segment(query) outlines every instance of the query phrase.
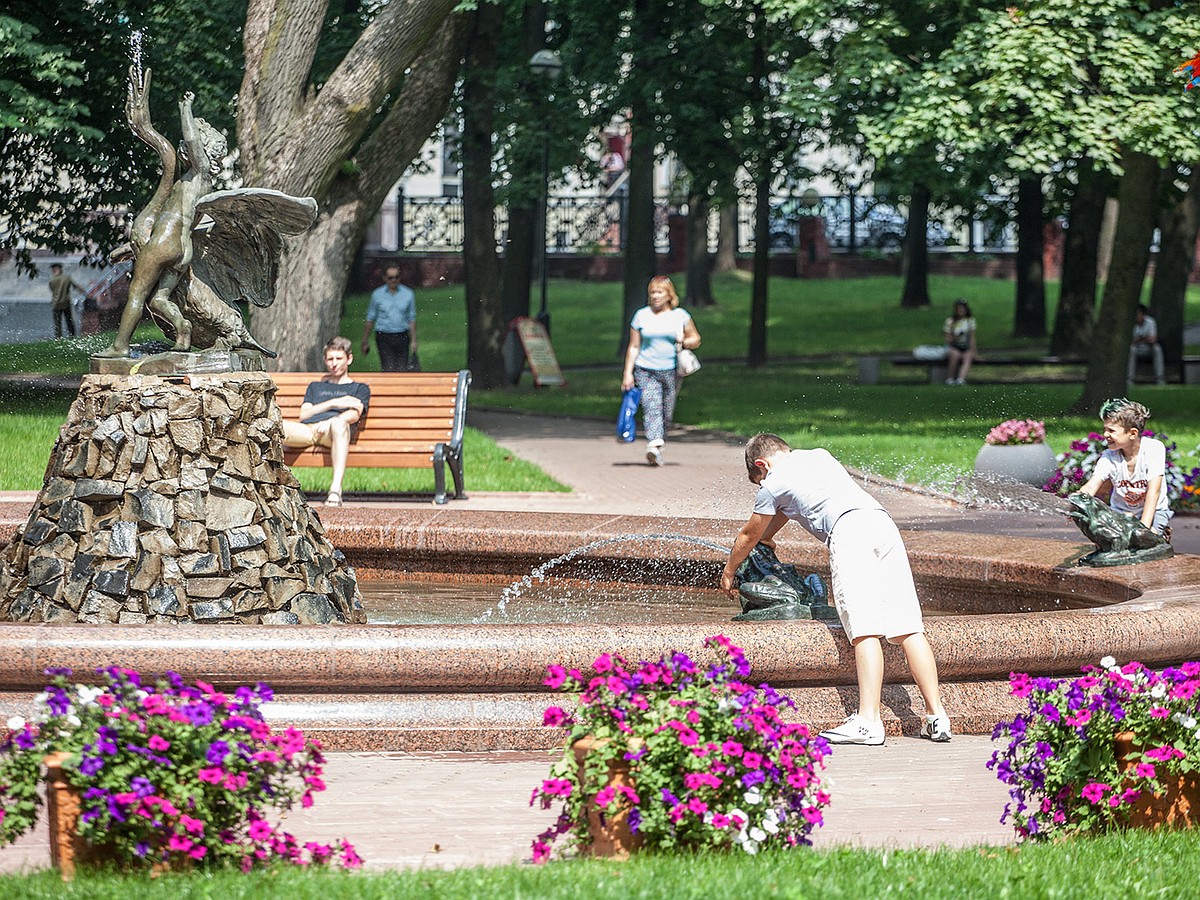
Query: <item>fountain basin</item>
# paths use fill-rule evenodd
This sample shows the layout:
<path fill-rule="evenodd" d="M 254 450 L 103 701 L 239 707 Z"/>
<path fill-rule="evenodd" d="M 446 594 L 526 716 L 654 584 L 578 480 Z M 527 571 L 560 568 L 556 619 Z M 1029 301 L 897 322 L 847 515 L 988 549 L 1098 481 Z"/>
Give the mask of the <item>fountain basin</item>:
<path fill-rule="evenodd" d="M 563 701 L 541 685 L 547 663 L 584 667 L 603 651 L 638 660 L 676 649 L 695 651 L 706 636 L 722 632 L 747 651 L 755 679 L 769 681 L 797 701 L 796 718 L 823 727 L 840 720 L 856 703 L 853 656 L 839 628 L 818 622 L 734 623 L 717 619 L 684 624 L 267 626 L 102 626 L 0 625 L 0 714 L 24 713 L 48 666 L 68 666 L 81 673 L 111 663 L 153 672 L 170 669 L 223 686 L 261 680 L 273 685 L 279 698 L 268 712 L 341 750 L 463 750 L 550 747 L 556 734 L 540 726 L 543 709 Z M 1200 557 L 1182 555 L 1171 560 L 1100 570 L 1070 567 L 1091 546 L 957 533 L 909 532 L 905 535 L 919 587 L 946 585 L 977 599 L 975 614 L 930 617 L 925 624 L 938 661 L 947 707 L 959 732 L 989 733 L 996 721 L 1020 709 L 1006 691 L 1009 671 L 1068 675 L 1106 655 L 1160 665 L 1200 656 Z M 346 554 L 361 579 L 524 575 L 534 567 L 592 541 L 627 534 L 674 532 L 727 545 L 741 523 L 575 514 L 505 514 L 402 506 L 322 511 L 329 540 Z M 588 556 L 586 566 L 626 580 L 699 586 L 713 585 L 724 559 L 716 550 L 655 541 L 607 545 Z M 898 650 L 886 653 L 885 715 L 890 732 L 916 732 L 924 710 Z M 798 567 L 827 574 L 825 549 L 798 529 L 788 529 L 777 553 Z M 1023 594 L 1084 603 L 1083 609 L 988 613 L 988 596 Z M 10 539 L 16 517 L 8 516 L 0 540 Z"/>

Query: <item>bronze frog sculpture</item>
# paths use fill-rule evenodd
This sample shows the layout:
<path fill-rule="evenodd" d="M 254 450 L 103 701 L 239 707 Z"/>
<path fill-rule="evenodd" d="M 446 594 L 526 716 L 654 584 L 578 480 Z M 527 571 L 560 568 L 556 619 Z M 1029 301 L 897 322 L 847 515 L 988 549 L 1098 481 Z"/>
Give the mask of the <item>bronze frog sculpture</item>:
<path fill-rule="evenodd" d="M 1164 559 L 1175 555 L 1166 537 L 1156 533 L 1135 518 L 1116 511 L 1103 501 L 1082 492 L 1075 492 L 1068 497 L 1070 507 L 1066 513 L 1098 549 L 1079 560 L 1081 565 L 1100 566 L 1124 565 L 1156 559 Z"/>

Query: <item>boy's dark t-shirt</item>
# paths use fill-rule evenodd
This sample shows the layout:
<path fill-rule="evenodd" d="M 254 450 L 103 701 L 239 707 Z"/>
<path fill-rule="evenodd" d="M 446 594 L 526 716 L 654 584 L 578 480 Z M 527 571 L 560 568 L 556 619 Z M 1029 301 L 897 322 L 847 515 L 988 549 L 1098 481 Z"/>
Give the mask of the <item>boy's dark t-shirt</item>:
<path fill-rule="evenodd" d="M 355 396 L 361 401 L 363 409 L 359 421 L 352 425 L 352 433 L 357 432 L 358 426 L 367 413 L 370 397 L 370 387 L 364 383 L 352 382 L 341 384 L 315 380 L 307 387 L 303 402 L 315 405 L 330 399 L 346 396 Z M 301 421 L 305 424 L 312 424 L 332 418 L 340 414 L 341 410 L 329 409 L 315 414 Z"/>

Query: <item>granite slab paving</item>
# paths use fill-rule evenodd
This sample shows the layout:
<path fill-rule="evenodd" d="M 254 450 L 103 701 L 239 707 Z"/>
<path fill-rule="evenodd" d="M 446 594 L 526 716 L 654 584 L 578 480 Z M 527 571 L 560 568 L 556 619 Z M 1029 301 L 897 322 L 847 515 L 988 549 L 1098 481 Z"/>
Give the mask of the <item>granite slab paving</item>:
<path fill-rule="evenodd" d="M 292 815 L 287 826 L 304 839 L 332 840 L 345 835 L 359 846 L 370 868 L 439 868 L 526 860 L 531 836 L 542 829 L 552 814 L 528 807 L 529 793 L 547 771 L 547 757 L 542 752 L 498 751 L 487 753 L 332 753 L 327 768 L 328 790 L 312 809 Z M 642 444 L 617 444 L 607 422 L 472 410 L 470 423 L 575 490 L 571 493 L 497 494 L 471 491 L 468 465 L 468 499 L 450 503 L 453 510 L 506 513 L 598 513 L 728 520 L 731 530 L 748 512 L 754 491 L 745 478 L 740 439 L 691 429 L 676 429 L 668 438 L 665 467 L 647 466 Z M 986 736 L 959 735 L 947 746 L 907 737 L 891 737 L 883 748 L 841 747 L 830 758 L 826 776 L 833 799 L 824 828 L 814 837 L 817 847 L 843 845 L 882 847 L 999 845 L 1012 843 L 1012 831 L 998 822 L 1006 798 L 1004 788 L 984 766 L 993 746 Z M 904 529 L 1024 536 L 1079 543 L 1078 529 L 1053 514 L 1030 510 L 1023 495 L 1008 508 L 964 506 L 944 497 L 866 477 L 867 483 Z M 47 865 L 48 855 L 44 828 L 0 852 L 0 872 Z M 1200 553 L 1200 518 L 1179 516 L 1174 522 L 1176 551 Z M 35 496 L 28 492 L 0 492 L 0 521 L 23 521 Z M 428 503 L 427 498 L 349 499 L 349 507 Z"/>
<path fill-rule="evenodd" d="M 318 796 L 312 808 L 290 814 L 284 826 L 303 841 L 351 840 L 365 860 L 367 870 L 435 869 L 528 862 L 531 839 L 550 824 L 558 813 L 528 806 L 531 791 L 548 773 L 549 755 L 539 752 L 499 751 L 488 753 L 332 753 L 326 767 L 327 790 Z M 1013 843 L 1012 829 L 998 823 L 1006 798 L 1003 786 L 983 767 L 991 751 L 991 740 L 977 736 L 958 736 L 948 744 L 935 744 L 915 738 L 892 738 L 882 747 L 839 747 L 829 756 L 823 778 L 832 797 L 824 825 L 813 834 L 815 847 L 851 846 L 888 848 L 993 846 Z M 0 872 L 31 870 L 48 866 L 48 833 L 44 824 L 0 853 Z"/>

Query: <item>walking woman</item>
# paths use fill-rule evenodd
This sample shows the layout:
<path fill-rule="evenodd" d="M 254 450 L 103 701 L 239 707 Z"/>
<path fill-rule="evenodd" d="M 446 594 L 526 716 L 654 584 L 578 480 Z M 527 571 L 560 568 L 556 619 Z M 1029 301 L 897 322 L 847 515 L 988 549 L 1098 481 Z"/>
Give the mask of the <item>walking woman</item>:
<path fill-rule="evenodd" d="M 693 350 L 700 346 L 701 338 L 689 313 L 679 307 L 679 300 L 671 280 L 664 275 L 651 278 L 648 287 L 648 304 L 636 312 L 632 318 L 621 389 L 627 390 L 636 385 L 642 392 L 643 423 L 647 439 L 646 459 L 652 466 L 661 466 L 666 430 L 672 420 L 677 392 L 678 379 L 676 374 L 677 350 L 683 348 Z"/>

